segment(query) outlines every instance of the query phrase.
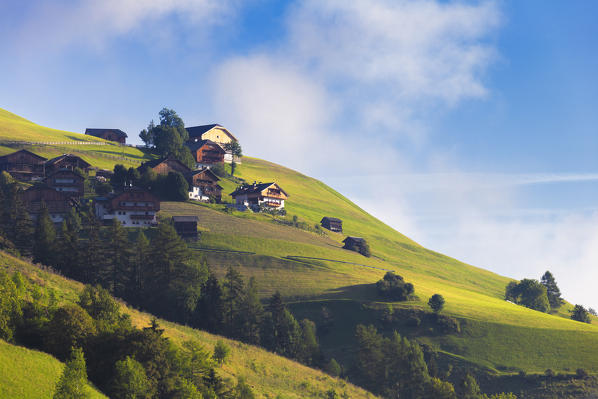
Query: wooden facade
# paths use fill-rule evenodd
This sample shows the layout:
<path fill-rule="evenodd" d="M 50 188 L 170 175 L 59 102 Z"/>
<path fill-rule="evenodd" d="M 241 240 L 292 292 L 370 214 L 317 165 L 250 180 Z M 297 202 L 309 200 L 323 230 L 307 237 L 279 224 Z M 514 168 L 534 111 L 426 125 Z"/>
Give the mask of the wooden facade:
<path fill-rule="evenodd" d="M 59 170 L 66 169 L 73 170 L 77 168 L 81 169 L 86 172 L 87 172 L 91 169 L 91 165 L 87 162 L 78 156 L 71 154 L 64 154 L 62 155 L 51 159 L 46 162 L 46 174 L 51 174 Z"/>
<path fill-rule="evenodd" d="M 337 218 L 331 217 L 323 217 L 320 223 L 321 223 L 322 227 L 334 232 L 342 232 L 342 220 Z"/>
<path fill-rule="evenodd" d="M 26 181 L 37 180 L 43 178 L 45 174 L 45 163 L 47 159 L 29 151 L 23 149 L 0 157 L 0 171 L 5 171 L 9 173 L 16 179 Z"/>
<path fill-rule="evenodd" d="M 197 194 L 201 198 L 193 198 L 191 199 L 206 200 L 212 198 L 219 203 L 221 202 L 221 197 L 222 187 L 218 184 L 219 178 L 209 169 L 204 167 L 204 168 L 190 172 L 187 177 L 191 192 L 192 188 L 197 188 Z"/>
<path fill-rule="evenodd" d="M 167 157 L 160 159 L 149 161 L 141 165 L 138 169 L 142 172 L 149 168 L 153 170 L 158 174 L 162 175 L 166 175 L 170 172 L 179 172 L 185 175 L 192 171 L 185 165 L 176 159 Z"/>
<path fill-rule="evenodd" d="M 172 219 L 174 228 L 181 238 L 193 240 L 198 240 L 198 228 L 197 230 L 198 220 L 199 220 L 197 216 L 173 216 Z"/>
<path fill-rule="evenodd" d="M 277 184 L 275 182 L 265 183 L 254 183 L 252 184 L 245 184 L 240 186 L 231 194 L 237 205 L 242 205 L 254 208 L 262 206 L 275 209 L 280 209 L 284 208 L 284 201 L 288 198 L 288 194 Z"/>
<path fill-rule="evenodd" d="M 124 144 L 126 143 L 126 138 L 128 137 L 126 133 L 119 129 L 105 129 L 91 128 L 87 128 L 84 135 L 89 135 L 107 140 Z"/>
<path fill-rule="evenodd" d="M 30 216 L 33 220 L 37 220 L 38 215 L 41 213 L 42 203 L 47 207 L 51 220 L 55 223 L 60 223 L 67 218 L 66 217 L 73 205 L 71 198 L 63 193 L 45 185 L 37 184 L 24 191 L 21 195 L 21 198 Z"/>
<path fill-rule="evenodd" d="M 65 169 L 54 172 L 43 180 L 46 185 L 59 192 L 61 192 L 67 196 L 78 198 L 83 197 L 85 193 L 84 188 L 84 184 L 85 180 L 84 177 L 73 171 L 74 170 Z"/>
<path fill-rule="evenodd" d="M 124 190 L 123 192 L 106 197 L 100 197 L 96 198 L 95 203 L 96 216 L 102 220 L 107 224 L 112 223 L 112 219 L 116 219 L 120 221 L 124 227 L 148 227 L 156 224 L 156 214 L 160 209 L 160 200 L 147 191 L 133 187 Z"/>
<path fill-rule="evenodd" d="M 224 161 L 225 152 L 220 145 L 212 141 L 208 140 L 202 140 L 186 144 L 189 148 L 197 165 L 197 167 L 208 166 L 219 163 L 223 163 Z"/>

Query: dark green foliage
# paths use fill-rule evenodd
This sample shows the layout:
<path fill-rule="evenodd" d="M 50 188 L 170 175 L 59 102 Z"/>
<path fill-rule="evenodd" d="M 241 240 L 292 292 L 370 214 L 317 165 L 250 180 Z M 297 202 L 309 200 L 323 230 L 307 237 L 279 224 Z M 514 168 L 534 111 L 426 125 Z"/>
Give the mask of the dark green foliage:
<path fill-rule="evenodd" d="M 84 270 L 78 266 L 81 263 L 79 239 L 81 224 L 80 218 L 72 208 L 66 220 L 63 221 L 61 228 L 60 241 L 59 241 L 56 267 L 65 274 L 79 280 L 83 280 Z"/>
<path fill-rule="evenodd" d="M 242 155 L 242 149 L 240 145 L 237 141 L 231 141 L 231 142 L 224 144 L 224 148 L 226 151 L 231 153 L 233 157 L 231 165 L 231 176 L 234 176 L 235 171 L 236 167 L 236 159 L 241 157 Z"/>
<path fill-rule="evenodd" d="M 110 180 L 110 183 L 115 191 L 119 192 L 123 190 L 130 182 L 127 181 L 128 176 L 127 169 L 121 164 L 114 165 L 113 174 Z"/>
<path fill-rule="evenodd" d="M 148 269 L 148 264 L 150 261 L 150 243 L 141 229 L 137 234 L 130 261 L 131 263 L 131 281 L 130 281 L 126 291 L 126 298 L 133 303 L 140 304 L 143 302 L 143 294 L 145 290 L 145 282 L 149 272 Z"/>
<path fill-rule="evenodd" d="M 435 294 L 430 297 L 428 304 L 432 310 L 436 313 L 440 312 L 443 308 L 444 307 L 445 301 L 442 295 L 438 294 Z"/>
<path fill-rule="evenodd" d="M 54 265 L 55 261 L 54 257 L 55 253 L 56 239 L 56 232 L 45 203 L 42 203 L 41 211 L 38 216 L 34 236 L 33 253 L 33 258 L 34 262 L 41 263 L 45 265 Z"/>
<path fill-rule="evenodd" d="M 4 271 L 0 270 L 0 339 L 11 342 L 13 338 L 16 328 L 22 317 L 22 311 L 18 288 L 12 279 Z"/>
<path fill-rule="evenodd" d="M 544 275 L 541 278 L 541 284 L 545 286 L 547 291 L 547 295 L 550 306 L 552 309 L 556 309 L 560 307 L 564 302 L 562 298 L 561 299 L 561 294 L 554 277 L 549 271 L 546 271 Z"/>
<path fill-rule="evenodd" d="M 114 376 L 111 385 L 111 396 L 116 399 L 148 399 L 153 396 L 150 388 L 150 384 L 144 369 L 142 365 L 134 359 L 128 356 L 123 360 L 116 362 Z"/>
<path fill-rule="evenodd" d="M 3 206 L 0 210 L 0 229 L 7 240 L 12 242 L 21 254 L 30 254 L 32 247 L 34 226 L 21 198 L 21 190 L 16 182 L 5 172 L 3 172 L 0 179 L 0 197 Z"/>
<path fill-rule="evenodd" d="M 230 347 L 223 342 L 225 341 L 219 340 L 218 340 L 214 348 L 213 358 L 218 364 L 222 364 L 225 363 L 230 353 Z"/>
<path fill-rule="evenodd" d="M 240 377 L 233 391 L 233 398 L 236 399 L 255 399 L 255 396 L 249 385 L 245 382 L 244 378 Z"/>
<path fill-rule="evenodd" d="M 108 237 L 108 241 L 105 252 L 106 259 L 108 268 L 105 268 L 102 276 L 103 285 L 110 288 L 113 295 L 123 297 L 126 289 L 131 280 L 130 257 L 130 244 L 127 234 L 120 221 L 114 218 L 110 227 Z"/>
<path fill-rule="evenodd" d="M 297 358 L 301 363 L 312 366 L 321 364 L 321 354 L 316 332 L 316 327 L 315 323 L 308 319 L 303 319 L 300 324 L 301 330 L 301 343 L 298 352 Z"/>
<path fill-rule="evenodd" d="M 375 284 L 379 295 L 387 300 L 396 301 L 404 301 L 409 299 L 414 292 L 413 284 L 405 282 L 402 276 L 397 275 L 392 272 L 387 272 L 382 280 L 380 280 Z"/>
<path fill-rule="evenodd" d="M 225 332 L 230 336 L 236 336 L 237 334 L 241 335 L 241 309 L 243 297 L 245 296 L 244 283 L 241 274 L 235 269 L 230 266 L 223 281 L 223 300 L 225 313 L 224 317 L 225 325 Z"/>
<path fill-rule="evenodd" d="M 240 305 L 240 313 L 239 318 L 240 334 L 239 338 L 245 342 L 256 345 L 260 345 L 260 326 L 261 326 L 264 314 L 264 310 L 259 298 L 255 278 L 251 277 L 250 279 L 242 301 Z"/>
<path fill-rule="evenodd" d="M 88 313 L 79 306 L 72 304 L 67 304 L 57 310 L 54 314 L 48 326 L 48 332 L 46 338 L 46 349 L 61 359 L 66 359 L 72 347 L 83 347 L 87 339 L 96 332 L 95 323 Z"/>
<path fill-rule="evenodd" d="M 102 276 L 107 265 L 108 260 L 106 256 L 107 249 L 105 243 L 100 234 L 101 228 L 98 220 L 93 213 L 93 210 L 89 210 L 84 216 L 85 224 L 84 233 L 86 238 L 81 245 L 81 258 L 78 260 L 85 260 L 82 262 L 80 261 L 78 266 L 80 275 L 82 276 L 82 281 L 91 284 L 99 284 L 102 280 Z"/>
<path fill-rule="evenodd" d="M 571 319 L 581 322 L 587 323 L 591 323 L 591 319 L 589 313 L 582 305 L 576 304 L 571 312 Z"/>
<path fill-rule="evenodd" d="M 332 358 L 328 363 L 326 366 L 325 371 L 329 374 L 335 377 L 341 376 L 342 372 L 342 368 L 334 358 Z"/>
<path fill-rule="evenodd" d="M 426 397 L 430 398 L 439 399 L 457 399 L 457 397 L 453 385 L 445 381 L 443 381 L 438 378 L 432 378 L 426 393 Z"/>
<path fill-rule="evenodd" d="M 550 306 L 547 295 L 546 287 L 536 280 L 530 279 L 523 279 L 518 283 L 512 282 L 507 286 L 505 294 L 506 299 L 529 308 L 543 312 L 547 312 L 550 308 Z"/>
<path fill-rule="evenodd" d="M 56 389 L 53 398 L 56 399 L 82 399 L 89 398 L 90 394 L 87 385 L 87 376 L 85 359 L 83 352 L 80 348 L 72 349 L 70 361 L 69 359 L 66 364 L 63 372 L 56 386 Z"/>
<path fill-rule="evenodd" d="M 186 201 L 188 198 L 189 186 L 187 181 L 184 177 L 180 172 L 169 172 L 167 176 L 163 180 L 160 185 L 162 192 L 161 198 L 172 201 Z"/>
<path fill-rule="evenodd" d="M 217 278 L 211 273 L 202 287 L 202 293 L 193 316 L 193 324 L 198 327 L 202 328 L 215 333 L 222 331 L 224 322 L 223 318 L 224 312 L 223 294 L 221 285 Z"/>
<path fill-rule="evenodd" d="M 471 374 L 467 374 L 461 382 L 459 388 L 460 398 L 467 399 L 482 399 L 482 394 L 479 386 L 475 378 Z"/>
<path fill-rule="evenodd" d="M 129 324 L 128 318 L 120 314 L 120 305 L 112 298 L 107 290 L 98 285 L 96 286 L 86 285 L 84 289 L 80 294 L 78 304 L 95 320 L 97 331 L 113 331 L 118 328 L 124 326 L 128 328 Z"/>

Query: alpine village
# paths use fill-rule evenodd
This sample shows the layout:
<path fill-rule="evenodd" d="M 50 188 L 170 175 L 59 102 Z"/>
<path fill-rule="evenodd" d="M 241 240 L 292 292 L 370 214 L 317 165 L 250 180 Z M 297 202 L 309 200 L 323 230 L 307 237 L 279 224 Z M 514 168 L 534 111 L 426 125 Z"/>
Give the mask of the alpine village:
<path fill-rule="evenodd" d="M 158 124 L 152 122 L 138 134 L 144 145 L 127 145 L 128 134 L 117 128 L 87 128 L 83 134 L 48 129 L 0 109 L 0 295 L 0 397 L 7 398 L 404 398 L 521 398 L 592 397 L 598 393 L 596 315 L 563 299 L 551 273 L 518 281 L 474 267 L 426 249 L 370 215 L 327 185 L 285 167 L 243 155 L 239 133 L 217 124 L 188 127 L 173 109 L 161 109 Z M 584 350 L 572 349 L 582 339 Z"/>

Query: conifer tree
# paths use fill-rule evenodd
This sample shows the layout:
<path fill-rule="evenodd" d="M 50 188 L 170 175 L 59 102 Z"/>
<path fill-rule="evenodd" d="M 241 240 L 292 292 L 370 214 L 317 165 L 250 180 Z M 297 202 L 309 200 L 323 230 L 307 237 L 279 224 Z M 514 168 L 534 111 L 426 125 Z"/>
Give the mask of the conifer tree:
<path fill-rule="evenodd" d="M 240 306 L 241 328 L 242 333 L 241 338 L 244 341 L 258 346 L 260 342 L 260 328 L 263 318 L 264 310 L 258 295 L 257 285 L 254 277 L 251 277 L 248 284 L 244 297 Z"/>
<path fill-rule="evenodd" d="M 244 283 L 241 274 L 235 269 L 230 266 L 225 276 L 223 287 L 224 291 L 223 299 L 225 307 L 225 325 L 226 333 L 230 336 L 236 336 L 236 333 L 240 333 L 238 326 L 241 303 L 245 293 L 244 290 Z"/>
<path fill-rule="evenodd" d="M 550 306 L 552 309 L 556 309 L 560 307 L 564 302 L 561 296 L 560 290 L 557 285 L 556 281 L 554 277 L 550 271 L 546 271 L 544 275 L 541 278 L 541 284 L 545 286 L 547 291 L 547 295 Z"/>
<path fill-rule="evenodd" d="M 66 220 L 64 220 L 61 226 L 61 235 L 60 239 L 58 268 L 68 276 L 81 281 L 83 278 L 83 273 L 79 267 L 81 262 L 79 240 L 79 235 L 81 223 L 79 216 L 76 213 L 72 207 Z"/>
<path fill-rule="evenodd" d="M 109 272 L 104 274 L 104 284 L 109 286 L 114 296 L 123 296 L 125 288 L 129 281 L 129 251 L 130 245 L 127 234 L 120 221 L 115 218 L 109 230 L 109 235 L 108 246 L 106 251 L 107 259 L 109 263 L 106 271 Z"/>
<path fill-rule="evenodd" d="M 85 360 L 83 352 L 80 348 L 72 349 L 71 359 L 67 362 L 63 372 L 57 384 L 53 399 L 86 399 L 91 397 L 87 385 L 87 376 Z"/>
<path fill-rule="evenodd" d="M 141 229 L 136 238 L 131 262 L 132 266 L 132 272 L 131 281 L 129 285 L 129 291 L 126 297 L 133 302 L 137 302 L 139 301 L 144 289 L 144 282 L 148 272 L 147 267 L 150 257 L 150 245 L 149 241 Z"/>
<path fill-rule="evenodd" d="M 202 287 L 202 294 L 199 300 L 198 306 L 196 307 L 193 322 L 194 326 L 202 328 L 214 333 L 218 333 L 222 332 L 224 311 L 223 294 L 221 285 L 217 278 L 211 273 Z"/>
<path fill-rule="evenodd" d="M 81 273 L 83 277 L 83 281 L 90 284 L 98 284 L 102 281 L 101 276 L 106 265 L 105 260 L 105 246 L 100 233 L 100 224 L 97 218 L 92 214 L 87 214 L 86 219 L 86 225 L 85 230 L 87 239 L 82 246 L 81 251 L 83 262 L 80 262 Z"/>
<path fill-rule="evenodd" d="M 152 246 L 151 257 L 151 278 L 162 285 L 169 286 L 176 273 L 177 269 L 186 261 L 190 258 L 190 252 L 186 244 L 176 232 L 173 226 L 167 222 L 163 222 L 158 225 L 158 229 L 157 233 L 151 242 Z"/>
<path fill-rule="evenodd" d="M 36 223 L 36 227 L 34 235 L 33 256 L 34 262 L 42 263 L 43 265 L 54 266 L 55 262 L 56 242 L 56 232 L 45 203 L 42 202 L 41 212 L 39 214 Z"/>

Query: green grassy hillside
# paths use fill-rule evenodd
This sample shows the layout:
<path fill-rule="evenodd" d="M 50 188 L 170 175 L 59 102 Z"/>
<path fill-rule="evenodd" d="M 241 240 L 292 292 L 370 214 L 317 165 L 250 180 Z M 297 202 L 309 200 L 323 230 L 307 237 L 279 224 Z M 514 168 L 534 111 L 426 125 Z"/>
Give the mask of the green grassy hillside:
<path fill-rule="evenodd" d="M 451 356 L 491 369 L 541 371 L 550 368 L 557 370 L 574 370 L 579 367 L 598 372 L 598 358 L 590 354 L 598 352 L 598 326 L 568 320 L 569 303 L 553 315 L 534 311 L 504 301 L 504 289 L 511 279 L 467 264 L 427 249 L 367 213 L 339 193 L 319 181 L 287 168 L 262 160 L 245 157 L 236 174 L 245 181 L 275 181 L 291 195 L 286 204 L 289 220 L 294 215 L 311 226 L 318 223 L 324 215 L 343 219 L 344 234 L 328 233 L 324 236 L 278 223 L 272 216 L 247 212 L 225 213 L 223 205 L 209 205 L 189 203 L 162 203 L 162 215 L 199 215 L 202 238 L 193 250 L 207 254 L 210 265 L 222 275 L 228 266 L 238 266 L 244 275 L 256 277 L 264 297 L 279 289 L 288 301 L 293 301 L 293 311 L 316 320 L 323 307 L 333 310 L 335 322 L 327 336 L 322 337 L 324 348 L 330 356 L 350 360 L 353 346 L 353 332 L 356 324 L 376 322 L 375 313 L 362 306 L 381 306 L 373 285 L 388 269 L 396 272 L 415 285 L 416 300 L 392 305 L 398 308 L 427 309 L 427 300 L 434 293 L 441 293 L 446 299 L 444 314 L 456 317 L 461 321 L 462 331 L 457 334 L 441 335 L 424 330 L 414 333 L 418 339 Z M 76 135 L 44 128 L 6 112 L 0 114 L 0 138 L 15 140 L 20 127 L 27 128 L 30 136 L 41 138 L 57 134 Z M 341 249 L 345 235 L 363 236 L 369 243 L 373 256 L 369 258 Z M 88 158 L 98 156 L 96 149 L 81 146 L 80 150 L 90 162 L 110 168 L 118 160 Z M 236 185 L 231 178 L 221 181 L 225 194 L 231 193 Z"/>
<path fill-rule="evenodd" d="M 259 398 L 282 398 L 289 399 L 312 398 L 323 398 L 325 392 L 333 388 L 339 393 L 346 393 L 352 398 L 375 398 L 369 393 L 344 381 L 269 352 L 263 349 L 172 323 L 160 320 L 160 324 L 165 330 L 165 335 L 179 343 L 193 339 L 200 341 L 211 352 L 218 340 L 224 340 L 231 348 L 230 360 L 219 370 L 222 377 L 235 381 L 240 377 L 244 378 Z M 52 357 L 46 354 L 10 345 L 0 341 L 0 392 L 23 392 L 24 397 L 19 394 L 4 396 L 0 398 L 27 398 L 50 397 L 55 383 L 61 372 L 62 364 Z M 53 289 L 61 303 L 72 303 L 76 301 L 83 285 L 50 272 L 0 251 L 0 269 L 12 273 L 18 270 L 31 282 Z M 123 305 L 122 311 L 131 316 L 134 325 L 140 328 L 148 326 L 152 316 L 127 307 Z M 39 378 L 39 386 L 30 387 L 28 375 Z"/>
<path fill-rule="evenodd" d="M 64 365 L 53 357 L 45 353 L 27 349 L 22 347 L 12 345 L 0 340 L 0 398 L 3 399 L 33 399 L 52 398 L 55 386 L 62 372 Z M 94 399 L 106 398 L 107 397 L 90 387 L 89 388 L 90 397 Z"/>
<path fill-rule="evenodd" d="M 139 166 L 140 162 L 147 159 L 146 155 L 139 149 L 131 147 L 123 146 L 91 136 L 48 128 L 36 124 L 0 108 L 0 155 L 4 155 L 15 151 L 21 148 L 25 148 L 47 158 L 51 158 L 66 153 L 72 153 L 80 156 L 93 165 L 100 168 L 112 169 L 114 163 L 121 163 L 130 166 Z M 42 143 L 54 143 L 52 144 L 40 144 Z"/>

